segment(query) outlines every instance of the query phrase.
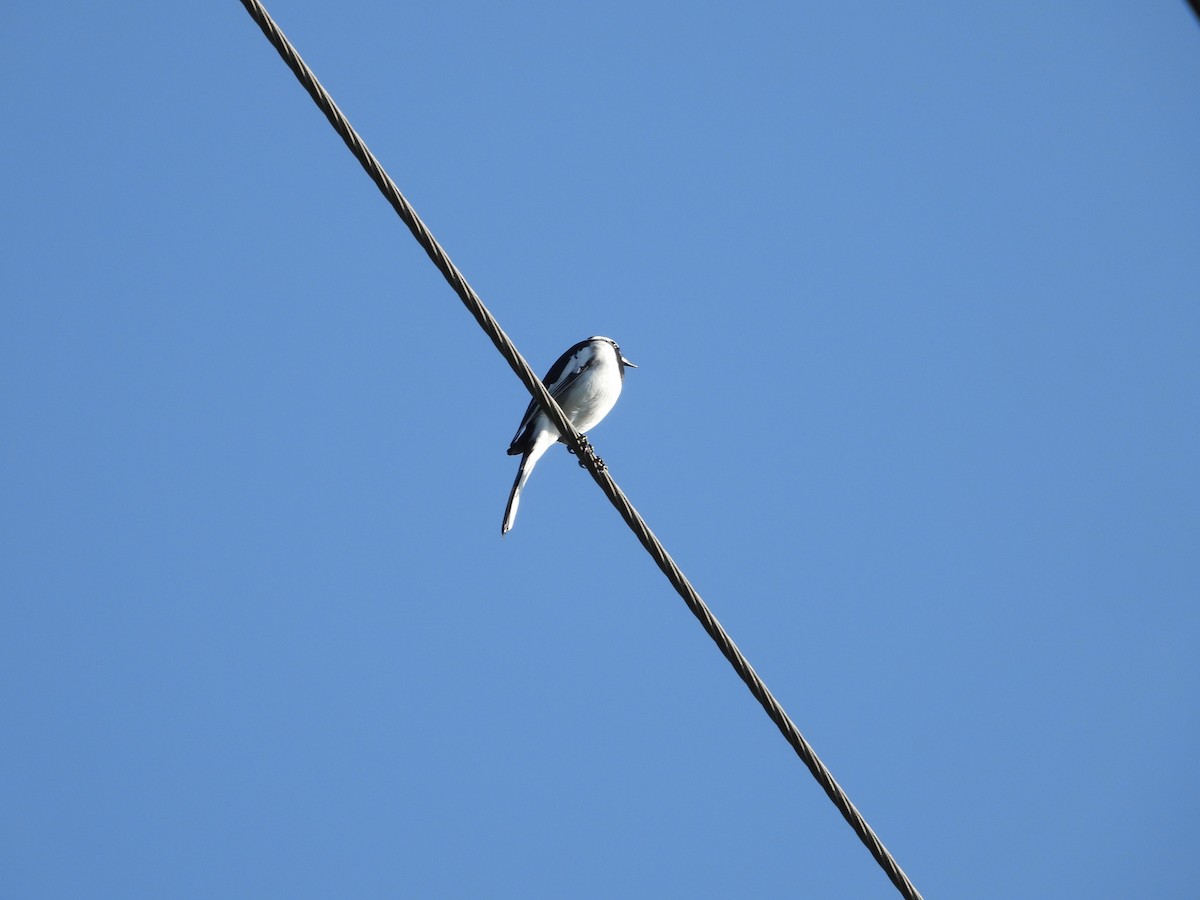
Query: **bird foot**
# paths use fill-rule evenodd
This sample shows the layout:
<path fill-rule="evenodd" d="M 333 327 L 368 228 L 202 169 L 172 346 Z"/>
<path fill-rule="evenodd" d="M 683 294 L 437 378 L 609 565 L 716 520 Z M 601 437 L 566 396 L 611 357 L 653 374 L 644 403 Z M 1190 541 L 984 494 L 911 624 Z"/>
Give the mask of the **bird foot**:
<path fill-rule="evenodd" d="M 583 457 L 589 457 L 595 462 L 596 466 L 599 471 L 604 471 L 606 466 L 603 460 L 596 455 L 586 436 L 580 436 L 580 448 L 582 452 L 579 462 L 579 466 L 583 468 L 587 468 L 586 462 Z M 568 452 L 575 455 L 576 451 L 572 448 L 568 446 Z"/>

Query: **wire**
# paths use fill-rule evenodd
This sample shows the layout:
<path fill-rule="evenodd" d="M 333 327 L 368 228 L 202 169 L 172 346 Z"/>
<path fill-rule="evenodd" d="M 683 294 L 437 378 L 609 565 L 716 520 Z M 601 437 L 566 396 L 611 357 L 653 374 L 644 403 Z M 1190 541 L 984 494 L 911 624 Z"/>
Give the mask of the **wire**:
<path fill-rule="evenodd" d="M 240 1 L 406 225 L 499 351 L 554 424 L 642 544 L 806 766 L 902 895 L 911 900 L 920 900 L 921 895 L 853 804 L 677 565 L 580 434 L 576 430 L 497 322 L 369 149 L 258 0 Z"/>

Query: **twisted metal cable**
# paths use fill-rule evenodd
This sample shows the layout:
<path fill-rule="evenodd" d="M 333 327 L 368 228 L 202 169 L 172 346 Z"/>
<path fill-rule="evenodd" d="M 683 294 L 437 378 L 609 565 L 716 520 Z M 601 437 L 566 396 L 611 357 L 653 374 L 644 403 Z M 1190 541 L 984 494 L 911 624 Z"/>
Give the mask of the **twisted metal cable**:
<path fill-rule="evenodd" d="M 575 453 L 731 665 L 901 894 L 910 900 L 921 900 L 920 894 L 834 778 L 677 565 L 580 434 L 574 428 L 562 410 L 369 149 L 258 0 L 240 0 L 272 44 L 456 293 Z"/>

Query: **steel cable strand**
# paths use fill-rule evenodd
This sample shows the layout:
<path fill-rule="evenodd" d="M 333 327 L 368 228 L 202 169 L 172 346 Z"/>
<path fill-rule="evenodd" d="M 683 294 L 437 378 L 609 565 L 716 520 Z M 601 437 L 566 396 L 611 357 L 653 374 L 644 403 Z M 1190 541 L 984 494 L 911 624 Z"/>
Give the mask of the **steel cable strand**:
<path fill-rule="evenodd" d="M 911 900 L 921 900 L 921 895 L 867 823 L 688 580 L 586 442 L 582 438 L 495 319 L 306 64 L 258 0 L 240 1 L 323 113 L 504 358 L 548 416 L 664 574 L 732 666 L 901 894 Z"/>
<path fill-rule="evenodd" d="M 913 900 L 919 900 L 920 894 L 810 745 L 683 573 L 607 472 L 593 473 L 627 523 L 710 636 L 834 804 L 902 895 Z"/>

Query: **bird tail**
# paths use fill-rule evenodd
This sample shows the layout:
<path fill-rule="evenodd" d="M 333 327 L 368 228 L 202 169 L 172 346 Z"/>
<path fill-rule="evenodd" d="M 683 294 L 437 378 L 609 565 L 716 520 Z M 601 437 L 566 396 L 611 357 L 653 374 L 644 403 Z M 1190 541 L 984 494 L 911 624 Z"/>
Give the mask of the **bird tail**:
<path fill-rule="evenodd" d="M 546 442 L 536 442 L 522 455 L 518 470 L 508 500 L 502 525 L 502 536 L 506 534 L 513 526 L 517 514 L 521 492 L 538 460 L 555 441 L 551 440 Z"/>

